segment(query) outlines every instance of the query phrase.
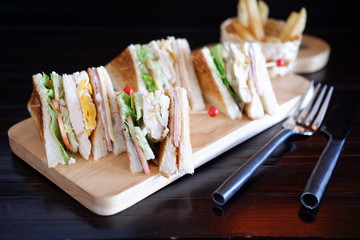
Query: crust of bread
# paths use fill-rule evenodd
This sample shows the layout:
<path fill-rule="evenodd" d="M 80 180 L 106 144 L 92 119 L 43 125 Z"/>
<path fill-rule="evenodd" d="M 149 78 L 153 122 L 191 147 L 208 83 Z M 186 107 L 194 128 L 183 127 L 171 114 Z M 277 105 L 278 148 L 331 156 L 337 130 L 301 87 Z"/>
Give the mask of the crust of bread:
<path fill-rule="evenodd" d="M 276 113 L 278 111 L 279 107 L 272 85 L 266 66 L 266 60 L 264 56 L 261 51 L 261 47 L 260 44 L 257 44 L 253 43 L 252 46 L 255 54 L 256 68 L 257 79 L 260 81 L 261 87 L 263 91 L 261 96 L 260 97 L 264 110 L 267 114 L 272 115 Z"/>
<path fill-rule="evenodd" d="M 242 116 L 241 112 L 224 85 L 221 80 L 212 69 L 215 69 L 215 66 L 213 62 L 207 61 L 205 54 L 209 54 L 207 48 L 203 48 L 202 50 L 199 50 L 194 53 L 193 61 L 195 69 L 196 74 L 198 78 L 206 103 L 207 102 L 211 105 L 215 106 L 224 114 L 231 119 L 241 118 Z"/>
<path fill-rule="evenodd" d="M 176 147 L 172 144 L 173 139 L 172 135 L 168 134 L 166 138 L 161 142 L 159 149 L 158 162 L 159 160 L 158 166 L 159 164 L 159 174 L 167 178 L 169 178 L 173 175 L 177 174 L 178 173 L 177 160 L 177 151 Z"/>
<path fill-rule="evenodd" d="M 194 174 L 194 164 L 192 156 L 192 148 L 190 136 L 190 124 L 189 109 L 189 105 L 186 90 L 182 88 L 177 88 L 176 90 L 179 98 L 180 106 L 180 126 L 181 130 L 180 135 L 180 146 L 178 150 L 178 169 L 180 174 Z"/>
<path fill-rule="evenodd" d="M 136 63 L 135 56 L 134 46 L 130 45 L 122 52 L 110 62 L 106 66 L 106 68 L 112 81 L 115 90 L 120 91 L 126 86 L 131 86 L 135 92 L 141 89 L 146 89 L 146 88 L 142 80 L 141 75 Z"/>
<path fill-rule="evenodd" d="M 161 143 L 159 149 L 159 173 L 164 176 L 168 178 L 172 175 L 179 173 L 180 174 L 194 174 L 194 163 L 192 157 L 192 149 L 190 136 L 189 104 L 185 88 L 174 88 L 177 94 L 179 101 L 179 112 L 175 115 L 174 99 L 170 93 L 171 89 L 167 91 L 168 95 L 171 99 L 170 103 L 169 122 L 168 126 L 169 128 L 169 132 L 165 139 Z M 180 140 L 178 148 L 174 146 L 173 141 L 174 127 L 174 117 L 178 115 L 179 127 L 179 134 Z"/>
<path fill-rule="evenodd" d="M 44 136 L 44 128 L 43 113 L 42 108 L 43 110 L 44 106 L 42 106 L 42 101 L 40 100 L 40 96 L 38 91 L 36 87 L 35 80 L 33 80 L 33 88 L 30 99 L 29 100 L 27 104 L 27 105 L 28 110 L 36 125 L 39 131 L 39 133 L 43 142 L 45 141 Z M 34 75 L 33 77 L 34 79 L 38 76 Z M 41 73 L 40 76 L 41 78 Z"/>
<path fill-rule="evenodd" d="M 28 102 L 28 109 L 38 128 L 42 140 L 44 144 L 47 159 L 48 167 L 55 167 L 59 163 L 64 164 L 63 157 L 59 146 L 57 143 L 57 141 L 51 131 L 50 123 L 51 119 L 48 113 L 48 106 L 46 102 L 46 90 L 41 88 L 42 75 L 40 73 L 33 76 L 33 91 L 30 98 Z"/>
<path fill-rule="evenodd" d="M 168 126 L 169 130 L 168 134 L 160 144 L 158 158 L 157 157 L 159 168 L 159 174 L 160 174 L 165 177 L 169 178 L 170 176 L 178 173 L 177 158 L 177 153 L 178 155 L 177 149 L 174 145 L 173 143 L 174 139 L 173 134 L 174 136 L 174 115 L 175 117 L 174 108 L 174 104 L 172 96 L 169 94 L 170 90 L 166 91 L 166 92 L 170 99 L 169 114 Z"/>

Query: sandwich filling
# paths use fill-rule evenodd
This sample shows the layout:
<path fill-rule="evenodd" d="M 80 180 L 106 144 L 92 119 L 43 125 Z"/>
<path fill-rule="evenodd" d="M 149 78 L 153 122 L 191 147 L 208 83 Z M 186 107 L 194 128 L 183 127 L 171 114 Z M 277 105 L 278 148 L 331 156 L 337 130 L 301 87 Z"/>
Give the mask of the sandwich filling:
<path fill-rule="evenodd" d="M 248 86 L 248 81 L 251 73 L 251 69 L 250 60 L 248 53 L 249 44 L 245 43 L 241 45 L 237 45 L 231 42 L 227 42 L 223 45 L 228 54 L 226 64 L 226 68 L 228 72 L 230 80 L 230 84 L 241 99 L 244 103 L 248 103 L 252 101 L 252 95 L 250 90 Z"/>
<path fill-rule="evenodd" d="M 156 83 L 155 78 L 156 80 L 156 75 L 158 75 L 159 70 L 159 66 L 155 60 L 153 53 L 149 47 L 148 45 L 144 45 L 136 44 L 135 46 L 134 44 L 135 52 L 135 56 L 137 64 L 141 74 L 141 76 L 148 91 L 152 92 L 161 87 L 161 85 Z"/>
<path fill-rule="evenodd" d="M 56 140 L 60 148 L 65 163 L 71 163 L 76 161 L 68 154 L 66 150 L 73 152 L 78 152 L 78 144 L 76 140 L 74 131 L 70 122 L 69 113 L 68 109 L 65 105 L 63 87 L 61 77 L 57 73 L 53 72 L 49 76 L 45 74 L 42 74 L 42 80 L 43 86 L 47 91 L 47 97 L 46 101 L 48 105 L 48 112 L 50 116 L 51 122 L 51 132 Z"/>
<path fill-rule="evenodd" d="M 142 45 L 138 44 L 134 45 L 136 62 L 141 74 L 141 76 L 148 91 L 152 92 L 156 90 L 164 90 L 176 87 L 184 87 L 190 94 L 190 83 L 191 79 L 189 71 L 191 61 L 190 56 L 190 49 L 188 43 L 183 39 L 175 39 L 173 36 L 166 39 L 154 40 L 147 44 Z M 190 100 L 189 93 L 188 96 Z"/>
<path fill-rule="evenodd" d="M 113 147 L 112 142 L 114 142 L 114 132 L 110 108 L 106 85 L 103 78 L 104 78 L 103 73 L 101 68 L 93 68 L 95 67 L 91 68 L 91 69 L 93 77 L 93 82 L 96 89 L 96 94 L 95 98 L 99 105 L 98 110 L 99 115 L 100 113 L 100 118 L 104 126 L 105 138 L 107 145 L 108 151 L 113 151 Z"/>
<path fill-rule="evenodd" d="M 214 63 L 216 68 L 216 72 L 218 76 L 219 77 L 229 93 L 241 111 L 243 110 L 244 106 L 244 102 L 238 95 L 235 91 L 231 84 L 230 78 L 231 76 L 229 73 L 229 69 L 226 63 L 229 52 L 220 44 L 217 44 L 209 49 L 212 60 Z"/>
<path fill-rule="evenodd" d="M 161 90 L 157 90 L 154 92 L 147 92 L 145 93 L 139 92 L 129 95 L 123 91 L 118 96 L 120 105 L 122 109 L 122 119 L 124 120 L 125 130 L 135 147 L 139 159 L 145 172 L 149 169 L 147 162 L 147 160 L 155 159 L 155 155 L 156 149 L 155 145 L 163 140 L 169 132 L 168 125 L 170 98 Z"/>

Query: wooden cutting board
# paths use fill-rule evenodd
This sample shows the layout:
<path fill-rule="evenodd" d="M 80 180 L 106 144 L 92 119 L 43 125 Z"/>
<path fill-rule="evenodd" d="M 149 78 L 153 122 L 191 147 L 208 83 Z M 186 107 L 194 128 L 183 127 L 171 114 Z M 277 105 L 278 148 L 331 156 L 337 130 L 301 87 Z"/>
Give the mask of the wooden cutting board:
<path fill-rule="evenodd" d="M 54 168 L 48 168 L 44 147 L 37 129 L 33 120 L 30 118 L 16 124 L 9 129 L 8 133 L 11 150 L 18 156 L 90 210 L 99 215 L 113 215 L 133 205 L 181 177 L 180 175 L 174 176 L 169 179 L 157 174 L 157 169 L 155 165 L 150 166 L 152 172 L 150 176 L 140 173 L 134 174 L 130 172 L 126 152 L 118 156 L 110 155 L 97 161 L 91 160 L 87 161 L 76 155 L 77 163 L 73 165 L 59 165 Z M 193 150 L 193 158 L 196 168 L 202 165 L 231 148 L 259 133 L 282 120 L 288 115 L 298 99 L 300 94 L 304 93 L 309 84 L 308 80 L 297 75 L 289 75 L 285 77 L 273 79 L 273 85 L 278 101 L 281 105 L 279 112 L 273 116 L 266 116 L 261 119 L 252 121 L 244 117 L 240 120 L 230 120 L 220 113 L 217 117 L 212 118 L 207 115 L 206 111 L 193 113 L 190 114 L 191 139 Z"/>

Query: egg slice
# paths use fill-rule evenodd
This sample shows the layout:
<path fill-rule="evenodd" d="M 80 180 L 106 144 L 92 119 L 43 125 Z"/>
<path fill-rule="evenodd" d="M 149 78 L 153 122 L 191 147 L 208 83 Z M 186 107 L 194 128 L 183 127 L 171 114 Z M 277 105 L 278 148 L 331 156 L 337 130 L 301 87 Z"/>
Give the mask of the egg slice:
<path fill-rule="evenodd" d="M 82 112 L 85 125 L 85 128 L 89 136 L 91 135 L 94 130 L 96 126 L 96 108 L 92 98 L 93 90 L 89 81 L 89 78 L 86 72 L 82 72 L 79 77 L 78 80 L 78 84 L 77 88 Z"/>

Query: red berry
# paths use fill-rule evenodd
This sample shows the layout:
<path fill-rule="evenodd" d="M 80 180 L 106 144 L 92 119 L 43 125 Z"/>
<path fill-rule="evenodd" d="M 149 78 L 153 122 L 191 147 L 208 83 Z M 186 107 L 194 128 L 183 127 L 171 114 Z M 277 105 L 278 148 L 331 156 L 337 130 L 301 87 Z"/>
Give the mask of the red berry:
<path fill-rule="evenodd" d="M 276 65 L 279 67 L 280 67 L 285 65 L 285 61 L 283 59 L 279 59 L 276 61 Z"/>
<path fill-rule="evenodd" d="M 209 107 L 208 111 L 208 115 L 211 117 L 216 117 L 219 113 L 219 111 L 217 107 L 213 106 Z"/>
<path fill-rule="evenodd" d="M 126 88 L 125 86 L 123 90 L 126 94 L 130 95 L 134 93 L 134 91 L 132 87 L 126 86 Z"/>

